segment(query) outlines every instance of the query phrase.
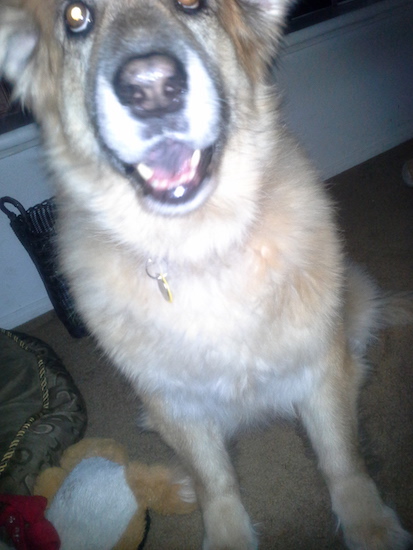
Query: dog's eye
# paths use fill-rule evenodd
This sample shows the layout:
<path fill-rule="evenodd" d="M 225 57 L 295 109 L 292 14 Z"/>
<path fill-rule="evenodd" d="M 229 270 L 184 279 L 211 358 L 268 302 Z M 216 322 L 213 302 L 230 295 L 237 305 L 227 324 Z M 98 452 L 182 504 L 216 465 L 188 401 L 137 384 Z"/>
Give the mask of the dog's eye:
<path fill-rule="evenodd" d="M 177 4 L 185 11 L 188 13 L 193 13 L 200 9 L 202 4 L 202 0 L 176 0 Z"/>
<path fill-rule="evenodd" d="M 65 19 L 66 25 L 69 31 L 73 33 L 78 33 L 80 34 L 89 31 L 93 23 L 92 15 L 88 7 L 84 3 L 80 2 L 76 2 L 68 5 L 65 12 Z"/>

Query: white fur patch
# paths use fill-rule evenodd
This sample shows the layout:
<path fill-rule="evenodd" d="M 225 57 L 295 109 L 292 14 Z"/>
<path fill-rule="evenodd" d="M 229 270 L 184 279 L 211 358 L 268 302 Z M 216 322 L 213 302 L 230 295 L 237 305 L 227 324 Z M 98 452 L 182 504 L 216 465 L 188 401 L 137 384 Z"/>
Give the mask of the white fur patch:
<path fill-rule="evenodd" d="M 62 484 L 46 514 L 47 519 L 53 524 L 57 531 L 61 540 L 61 550 L 110 550 L 116 544 L 126 528 L 130 520 L 139 508 L 134 496 L 126 481 L 124 473 L 124 467 L 100 457 L 95 457 L 84 460 L 76 466 Z"/>
<path fill-rule="evenodd" d="M 219 120 L 219 98 L 210 77 L 203 66 L 198 56 L 191 51 L 188 56 L 188 65 L 187 70 L 189 78 L 189 88 L 185 113 L 185 117 L 190 126 L 189 133 L 189 138 L 191 142 L 195 144 L 197 148 L 203 149 L 210 145 L 217 138 L 216 133 Z"/>
<path fill-rule="evenodd" d="M 268 12 L 271 16 L 282 17 L 284 16 L 287 9 L 295 2 L 292 0 L 248 0 L 252 4 L 258 4 L 264 11 Z"/>

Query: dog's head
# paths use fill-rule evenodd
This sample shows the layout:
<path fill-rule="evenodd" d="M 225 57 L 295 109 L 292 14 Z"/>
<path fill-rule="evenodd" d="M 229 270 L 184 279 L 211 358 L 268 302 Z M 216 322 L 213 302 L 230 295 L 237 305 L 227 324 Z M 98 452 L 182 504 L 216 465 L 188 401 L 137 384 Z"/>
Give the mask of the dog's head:
<path fill-rule="evenodd" d="M 218 174 L 230 137 L 244 125 L 254 109 L 255 88 L 262 85 L 290 0 L 0 0 L 0 69 L 15 86 L 15 94 L 29 105 L 44 128 L 48 149 L 58 148 L 73 158 L 68 164 L 95 164 L 108 169 L 127 180 L 144 208 L 163 214 L 187 213 L 202 205 L 219 184 Z"/>

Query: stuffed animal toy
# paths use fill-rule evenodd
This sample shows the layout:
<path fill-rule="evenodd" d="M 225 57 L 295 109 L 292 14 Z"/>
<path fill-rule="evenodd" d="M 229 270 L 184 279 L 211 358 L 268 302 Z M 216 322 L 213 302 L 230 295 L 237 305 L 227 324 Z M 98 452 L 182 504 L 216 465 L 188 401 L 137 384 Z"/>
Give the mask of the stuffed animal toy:
<path fill-rule="evenodd" d="M 177 514 L 188 513 L 196 508 L 194 493 L 188 478 L 177 478 L 171 469 L 160 465 L 148 466 L 138 462 L 129 462 L 126 450 L 112 439 L 84 439 L 69 448 L 63 453 L 59 467 L 48 468 L 41 473 L 36 481 L 34 493 L 48 498 L 48 506 L 45 516 L 55 528 L 60 538 L 61 543 L 60 550 L 134 550 L 143 546 L 147 528 L 147 512 L 148 508 L 162 514 Z"/>

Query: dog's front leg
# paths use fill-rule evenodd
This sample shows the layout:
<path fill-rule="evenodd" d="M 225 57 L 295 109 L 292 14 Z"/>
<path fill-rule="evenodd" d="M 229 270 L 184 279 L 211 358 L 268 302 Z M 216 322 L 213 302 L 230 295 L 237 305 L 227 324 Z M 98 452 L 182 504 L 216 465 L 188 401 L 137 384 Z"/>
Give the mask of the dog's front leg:
<path fill-rule="evenodd" d="M 395 513 L 382 502 L 375 484 L 367 474 L 362 458 L 358 451 L 357 434 L 357 397 L 361 378 L 360 374 L 362 367 L 349 355 L 338 362 L 336 352 L 329 369 L 317 390 L 313 392 L 299 406 L 302 419 L 318 457 L 320 466 L 329 486 L 333 509 L 337 516 L 344 535 L 347 546 L 352 550 L 401 550 L 407 548 L 411 539 L 408 533 L 403 530 Z"/>
<path fill-rule="evenodd" d="M 212 421 L 198 422 L 189 422 L 182 420 L 175 422 L 162 413 L 162 408 L 152 402 L 147 404 L 150 416 L 151 425 L 159 432 L 167 444 L 171 446 L 183 462 L 194 480 L 198 502 L 201 508 L 205 531 L 203 550 L 254 550 L 259 546 L 249 518 L 241 502 L 238 485 L 235 472 L 226 449 L 225 439 L 219 428 Z"/>

